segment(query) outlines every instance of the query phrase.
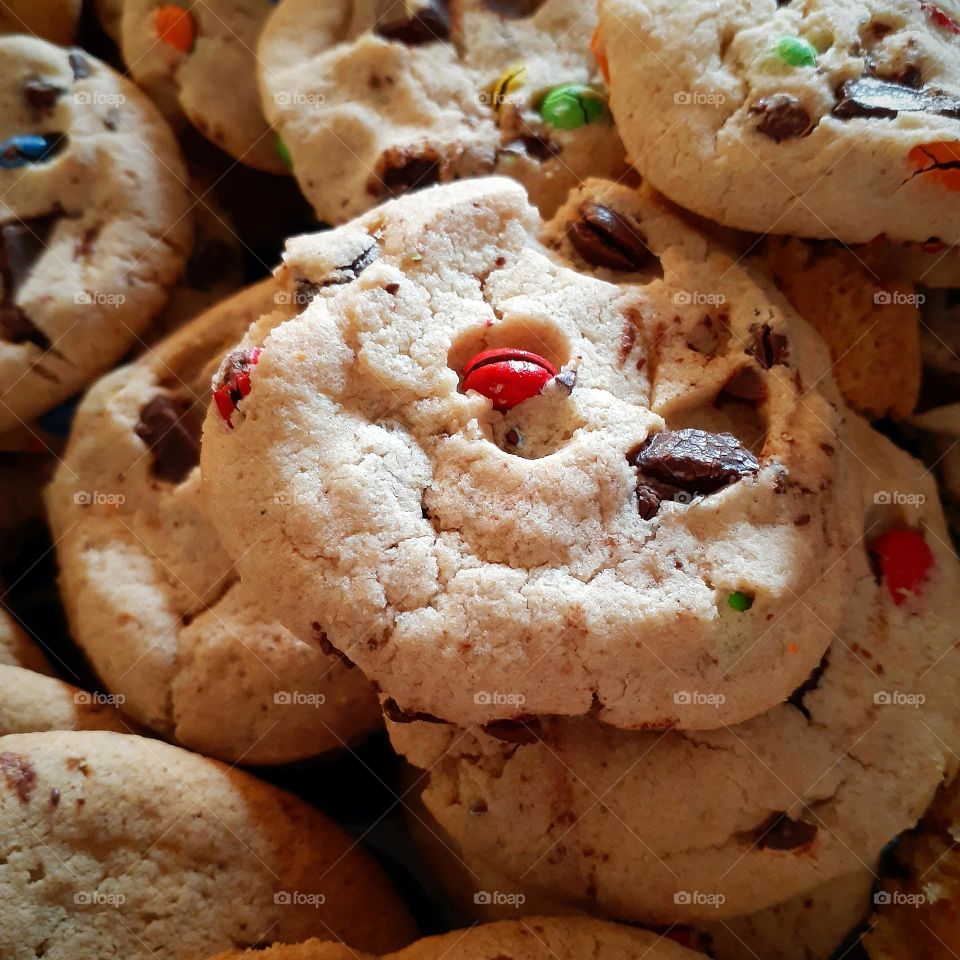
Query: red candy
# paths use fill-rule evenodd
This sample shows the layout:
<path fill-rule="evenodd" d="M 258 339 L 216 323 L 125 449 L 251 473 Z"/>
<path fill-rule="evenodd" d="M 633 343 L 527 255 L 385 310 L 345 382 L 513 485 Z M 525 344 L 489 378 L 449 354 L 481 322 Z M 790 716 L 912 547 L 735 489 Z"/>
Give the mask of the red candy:
<path fill-rule="evenodd" d="M 226 358 L 219 374 L 213 394 L 213 400 L 221 417 L 232 430 L 233 425 L 231 419 L 241 399 L 249 395 L 251 391 L 250 367 L 255 366 L 260 357 L 261 348 L 234 351 Z"/>
<path fill-rule="evenodd" d="M 187 10 L 175 5 L 166 5 L 154 9 L 153 22 L 155 33 L 160 41 L 173 47 L 182 53 L 188 53 L 192 50 L 195 40 L 196 26 L 192 14 Z"/>
<path fill-rule="evenodd" d="M 936 4 L 928 2 L 921 2 L 920 7 L 930 18 L 936 25 L 954 34 L 960 34 L 960 25 L 939 7 Z"/>
<path fill-rule="evenodd" d="M 905 602 L 909 594 L 919 594 L 927 579 L 934 562 L 933 554 L 920 533 L 904 528 L 886 532 L 873 540 L 869 547 L 879 566 L 883 579 L 894 602 L 898 606 Z"/>
<path fill-rule="evenodd" d="M 548 360 L 534 353 L 510 348 L 496 348 L 479 353 L 465 365 L 462 376 L 462 388 L 464 392 L 475 391 L 490 399 L 496 411 L 503 412 L 541 393 L 545 385 L 557 375 L 558 371 Z"/>

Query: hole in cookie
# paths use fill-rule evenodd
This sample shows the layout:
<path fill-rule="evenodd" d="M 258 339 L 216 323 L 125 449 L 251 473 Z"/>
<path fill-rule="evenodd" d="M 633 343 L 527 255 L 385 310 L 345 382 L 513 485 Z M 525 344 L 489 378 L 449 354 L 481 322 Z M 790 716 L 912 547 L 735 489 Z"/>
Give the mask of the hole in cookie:
<path fill-rule="evenodd" d="M 508 348 L 537 355 L 559 370 L 570 363 L 572 347 L 568 337 L 554 325 L 543 321 L 528 319 L 517 319 L 506 317 L 486 325 L 473 328 L 462 334 L 449 349 L 447 361 L 448 366 L 462 376 L 464 369 L 470 360 L 482 352 L 499 348 Z"/>
<path fill-rule="evenodd" d="M 667 418 L 670 429 L 695 428 L 714 433 L 729 433 L 736 437 L 744 447 L 756 456 L 762 456 L 767 434 L 767 425 L 760 399 L 751 399 L 739 396 L 727 386 L 718 393 L 713 403 L 678 411 Z M 735 391 L 740 389 L 739 376 L 732 381 Z"/>

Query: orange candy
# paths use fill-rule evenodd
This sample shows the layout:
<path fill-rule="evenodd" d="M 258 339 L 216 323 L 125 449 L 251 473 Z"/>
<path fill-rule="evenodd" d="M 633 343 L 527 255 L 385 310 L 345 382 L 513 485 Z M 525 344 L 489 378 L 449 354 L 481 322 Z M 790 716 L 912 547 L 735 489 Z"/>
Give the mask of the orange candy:
<path fill-rule="evenodd" d="M 153 23 L 158 39 L 183 53 L 189 53 L 193 47 L 196 32 L 194 19 L 190 12 L 175 5 L 165 5 L 155 9 L 153 16 Z"/>
<path fill-rule="evenodd" d="M 955 192 L 960 191 L 960 141 L 942 141 L 914 147 L 909 153 L 909 161 L 918 173 L 922 171 L 924 180 L 932 180 L 948 190 Z"/>
<path fill-rule="evenodd" d="M 595 29 L 590 42 L 590 49 L 596 60 L 605 82 L 609 85 L 610 78 L 608 61 L 605 52 L 602 40 L 600 36 L 600 29 L 598 25 Z"/>

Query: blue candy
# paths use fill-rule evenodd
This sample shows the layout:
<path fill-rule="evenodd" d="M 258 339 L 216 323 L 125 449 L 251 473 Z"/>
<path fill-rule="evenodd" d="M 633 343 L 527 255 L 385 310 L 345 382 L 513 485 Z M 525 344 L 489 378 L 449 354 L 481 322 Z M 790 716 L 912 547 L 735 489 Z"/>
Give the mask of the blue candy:
<path fill-rule="evenodd" d="M 46 160 L 57 153 L 64 143 L 64 137 L 60 134 L 28 134 L 26 135 L 15 135 L 0 143 L 0 168 L 7 169 L 14 169 Z"/>

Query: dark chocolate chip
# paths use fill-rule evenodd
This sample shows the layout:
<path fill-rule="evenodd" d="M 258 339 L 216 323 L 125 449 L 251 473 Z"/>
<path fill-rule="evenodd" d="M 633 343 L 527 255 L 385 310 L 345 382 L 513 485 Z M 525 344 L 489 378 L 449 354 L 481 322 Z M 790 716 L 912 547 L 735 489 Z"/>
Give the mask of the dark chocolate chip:
<path fill-rule="evenodd" d="M 544 732 L 538 717 L 531 716 L 529 717 L 519 717 L 514 719 L 494 721 L 483 725 L 482 729 L 485 734 L 493 738 L 509 744 L 518 745 L 527 745 L 535 743 L 544 739 Z"/>
<path fill-rule="evenodd" d="M 36 261 L 45 249 L 47 240 L 57 218 L 52 216 L 4 224 L 0 229 L 0 280 L 2 280 L 3 292 L 0 302 L 0 336 L 11 343 L 31 343 L 45 351 L 50 349 L 51 343 L 47 335 L 36 326 L 23 309 L 16 304 L 15 299 L 20 289 L 29 276 Z"/>
<path fill-rule="evenodd" d="M 36 783 L 37 777 L 35 770 L 27 757 L 11 752 L 1 752 L 0 757 L 0 771 L 3 775 L 8 788 L 14 790 L 22 804 L 28 804 Z"/>
<path fill-rule="evenodd" d="M 817 689 L 828 664 L 828 654 L 825 654 L 821 661 L 811 672 L 807 679 L 788 697 L 787 702 L 796 708 L 809 720 L 811 716 L 803 701 L 805 695 Z"/>
<path fill-rule="evenodd" d="M 419 157 L 406 159 L 399 165 L 388 166 L 381 176 L 380 181 L 384 190 L 390 195 L 395 197 L 412 190 L 434 185 L 440 182 L 441 171 L 439 159 Z"/>
<path fill-rule="evenodd" d="M 50 794 L 50 804 L 53 806 L 58 806 L 60 802 L 61 797 L 61 793 L 58 787 L 52 787 Z"/>
<path fill-rule="evenodd" d="M 636 489 L 638 504 L 638 511 L 642 519 L 649 520 L 656 516 L 659 511 L 661 500 L 659 493 L 650 485 L 639 483 Z"/>
<path fill-rule="evenodd" d="M 865 76 L 855 81 L 847 81 L 840 90 L 838 102 L 833 111 L 834 115 L 842 119 L 862 118 L 894 118 L 900 113 L 923 113 L 960 120 L 960 98 L 935 88 L 927 87 L 917 89 L 874 77 Z"/>
<path fill-rule="evenodd" d="M 383 711 L 387 719 L 395 723 L 408 724 L 406 723 L 422 722 L 445 725 L 446 721 L 428 713 L 420 712 L 409 712 L 400 708 L 395 699 L 389 698 L 383 702 Z"/>
<path fill-rule="evenodd" d="M 89 63 L 85 56 L 78 50 L 74 49 L 69 52 L 68 61 L 75 81 L 87 78 L 89 75 Z"/>
<path fill-rule="evenodd" d="M 812 129 L 810 114 L 796 96 L 784 93 L 778 93 L 756 101 L 750 108 L 750 112 L 758 117 L 757 130 L 761 133 L 777 142 L 802 137 Z"/>
<path fill-rule="evenodd" d="M 502 153 L 525 155 L 542 163 L 559 155 L 562 150 L 559 145 L 545 137 L 528 135 L 508 142 L 502 149 Z"/>
<path fill-rule="evenodd" d="M 506 19 L 522 19 L 532 16 L 546 0 L 483 0 L 483 6 L 490 11 Z"/>
<path fill-rule="evenodd" d="M 752 356 L 763 369 L 767 370 L 776 365 L 785 363 L 788 351 L 788 340 L 784 335 L 773 332 L 770 326 L 765 323 L 756 323 L 749 328 L 750 340 L 744 351 L 748 355 Z"/>
<path fill-rule="evenodd" d="M 648 266 L 656 257 L 647 246 L 645 237 L 628 217 L 606 206 L 591 202 L 581 207 L 578 218 L 569 225 L 567 235 L 573 247 L 583 260 L 592 265 L 618 271 L 636 271 Z"/>
<path fill-rule="evenodd" d="M 685 428 L 677 431 L 666 431 L 656 434 L 628 455 L 628 461 L 639 470 L 641 482 L 647 483 L 651 480 L 670 485 L 690 494 L 708 494 L 759 471 L 759 463 L 755 456 L 730 433 L 715 434 L 693 428 Z"/>
<path fill-rule="evenodd" d="M 52 113 L 56 106 L 59 96 L 65 91 L 55 85 L 37 78 L 26 80 L 23 90 L 26 101 L 33 112 L 39 117 L 47 116 Z"/>
<path fill-rule="evenodd" d="M 802 821 L 794 821 L 784 812 L 773 814 L 757 828 L 741 838 L 754 844 L 759 850 L 788 851 L 798 851 L 809 847 L 816 838 L 818 826 Z"/>
<path fill-rule="evenodd" d="M 304 306 L 308 304 L 319 294 L 320 290 L 333 286 L 345 284 L 355 281 L 363 271 L 380 257 L 380 249 L 376 242 L 372 241 L 352 262 L 333 268 L 324 280 L 316 282 L 301 278 L 296 279 L 295 300 L 298 305 Z M 385 288 L 390 292 L 395 293 L 399 291 L 399 284 L 390 284 Z M 396 288 L 391 292 L 391 286 Z"/>
<path fill-rule="evenodd" d="M 200 237 L 195 245 L 194 250 L 187 264 L 186 277 L 190 286 L 201 291 L 209 291 L 227 275 L 238 266 L 236 253 L 230 245 L 220 239 Z"/>
<path fill-rule="evenodd" d="M 173 483 L 181 483 L 200 461 L 199 420 L 189 400 L 175 398 L 165 394 L 159 394 L 153 398 L 141 409 L 139 421 L 135 428 L 135 433 L 150 449 L 153 455 L 153 472 L 159 479 Z"/>
<path fill-rule="evenodd" d="M 425 0 L 412 16 L 387 22 L 379 22 L 375 29 L 380 36 L 412 46 L 450 39 L 450 15 L 445 0 Z"/>

